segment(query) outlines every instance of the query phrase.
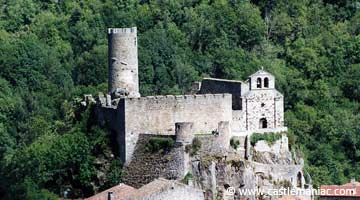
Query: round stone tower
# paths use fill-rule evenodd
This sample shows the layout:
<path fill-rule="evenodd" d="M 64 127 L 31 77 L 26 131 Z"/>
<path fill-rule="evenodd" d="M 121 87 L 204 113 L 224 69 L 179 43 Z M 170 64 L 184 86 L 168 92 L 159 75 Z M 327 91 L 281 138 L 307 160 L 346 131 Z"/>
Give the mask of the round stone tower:
<path fill-rule="evenodd" d="M 138 62 L 137 39 L 137 30 L 136 26 L 131 28 L 108 28 L 108 56 L 109 74 L 108 87 L 109 93 L 120 92 L 126 96 L 131 97 L 140 97 L 139 91 L 138 68 Z"/>
<path fill-rule="evenodd" d="M 176 138 L 176 142 L 184 144 L 191 144 L 194 137 L 193 127 L 193 123 L 191 122 L 177 122 L 179 123 L 175 123 L 175 130 Z"/>

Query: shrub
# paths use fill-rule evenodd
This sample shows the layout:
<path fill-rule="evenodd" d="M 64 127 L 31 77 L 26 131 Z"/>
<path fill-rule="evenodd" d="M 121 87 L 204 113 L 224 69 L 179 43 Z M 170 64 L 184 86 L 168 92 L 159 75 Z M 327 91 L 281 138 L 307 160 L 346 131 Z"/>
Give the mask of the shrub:
<path fill-rule="evenodd" d="M 233 136 L 230 141 L 230 146 L 236 150 L 239 146 L 240 144 L 239 140 L 236 140 Z"/>
<path fill-rule="evenodd" d="M 157 152 L 161 150 L 163 150 L 167 151 L 174 146 L 175 142 L 172 138 L 152 137 L 148 142 L 145 147 L 146 151 L 151 152 Z"/>
<path fill-rule="evenodd" d="M 121 182 L 122 172 L 122 168 L 123 166 L 120 160 L 118 159 L 116 159 L 111 162 L 110 167 L 106 175 L 107 180 L 105 184 L 105 187 L 109 188 L 112 186 L 117 185 Z"/>
<path fill-rule="evenodd" d="M 188 172 L 181 181 L 182 183 L 187 184 L 189 183 L 189 179 L 190 181 L 193 177 L 193 175 L 189 172 Z"/>
<path fill-rule="evenodd" d="M 275 143 L 275 141 L 279 140 L 281 138 L 281 134 L 277 133 L 253 133 L 251 136 L 250 140 L 252 145 L 254 146 L 257 142 L 261 140 L 265 140 L 269 145 L 271 145 Z"/>
<path fill-rule="evenodd" d="M 201 147 L 201 142 L 199 138 L 194 138 L 192 142 L 192 144 L 188 145 L 185 146 L 185 150 L 188 154 L 189 152 L 191 156 L 194 156 L 198 151 Z"/>

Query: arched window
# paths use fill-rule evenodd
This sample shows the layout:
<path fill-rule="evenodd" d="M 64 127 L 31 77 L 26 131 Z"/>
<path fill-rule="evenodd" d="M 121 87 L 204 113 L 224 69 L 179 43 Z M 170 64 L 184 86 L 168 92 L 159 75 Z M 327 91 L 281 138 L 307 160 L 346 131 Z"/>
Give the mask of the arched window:
<path fill-rule="evenodd" d="M 260 129 L 267 128 L 267 122 L 266 118 L 261 118 L 259 122 L 259 125 Z"/>
<path fill-rule="evenodd" d="M 257 88 L 261 88 L 261 78 L 257 78 Z"/>
<path fill-rule="evenodd" d="M 264 87 L 267 88 L 269 87 L 269 80 L 266 76 L 264 79 Z"/>

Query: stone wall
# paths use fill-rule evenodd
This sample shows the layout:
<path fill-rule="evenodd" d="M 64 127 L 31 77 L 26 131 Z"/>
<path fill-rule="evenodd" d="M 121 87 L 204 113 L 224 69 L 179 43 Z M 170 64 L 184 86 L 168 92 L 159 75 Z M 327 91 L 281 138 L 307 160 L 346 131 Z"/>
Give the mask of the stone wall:
<path fill-rule="evenodd" d="M 185 157 L 186 155 L 184 146 L 178 143 L 172 148 L 169 151 L 149 152 L 146 149 L 146 145 L 150 139 L 150 138 L 155 137 L 171 138 L 175 139 L 175 136 L 162 136 L 146 134 L 139 134 L 138 139 L 133 155 L 132 159 L 125 165 L 123 170 L 122 181 L 127 184 L 134 187 L 138 188 L 160 177 L 168 179 L 181 179 L 186 173 L 185 164 Z"/>
<path fill-rule="evenodd" d="M 125 162 L 126 153 L 125 138 L 125 125 L 123 122 L 125 112 L 124 103 L 123 101 L 118 102 L 116 106 L 106 106 L 105 98 L 103 96 L 99 96 L 97 101 L 97 105 L 95 108 L 95 113 L 98 122 L 101 126 L 106 127 L 109 129 L 109 134 L 111 134 L 112 138 L 115 138 L 116 142 L 117 151 L 116 152 L 123 162 Z"/>
<path fill-rule="evenodd" d="M 218 123 L 221 121 L 231 121 L 232 117 L 231 100 L 231 94 L 208 94 L 206 95 L 189 95 L 175 96 L 171 95 L 165 96 L 146 97 L 138 98 L 123 98 L 125 113 L 124 112 L 126 140 L 126 160 L 130 160 L 137 140 L 137 135 L 140 133 L 144 134 L 173 135 L 175 134 L 175 122 L 194 122 L 193 128 L 194 134 L 206 134 L 218 128 Z M 117 123 L 123 123 L 121 120 Z"/>
<path fill-rule="evenodd" d="M 276 128 L 283 127 L 285 126 L 284 121 L 284 99 L 282 95 L 277 95 L 277 97 L 275 97 L 275 126 Z"/>
<path fill-rule="evenodd" d="M 235 110 L 240 110 L 242 109 L 241 105 L 242 106 L 240 96 L 245 92 L 241 90 L 245 87 L 248 87 L 248 85 L 243 83 L 242 81 L 230 80 L 222 79 L 208 78 L 204 78 L 202 82 L 201 83 L 201 87 L 199 92 L 197 93 L 202 94 L 218 94 L 227 93 L 232 94 L 232 108 Z"/>
<path fill-rule="evenodd" d="M 264 179 L 264 177 L 270 177 L 272 178 L 266 180 L 269 182 L 259 182 L 258 180 L 258 184 L 261 183 L 261 188 L 264 189 L 268 189 L 273 187 L 273 185 L 277 185 L 280 187 L 284 187 L 284 185 L 280 185 L 286 181 L 293 187 L 296 188 L 304 188 L 305 179 L 304 178 L 302 170 L 303 170 L 303 165 L 287 165 L 271 164 L 267 164 L 252 162 L 252 163 L 254 167 L 254 172 L 257 176 L 259 178 Z M 300 183 L 300 185 L 297 184 Z"/>
<path fill-rule="evenodd" d="M 236 133 L 238 133 L 246 131 L 246 125 L 246 112 L 241 110 L 233 110 L 232 115 L 232 122 L 231 127 L 232 125 L 232 130 L 233 134 Z"/>

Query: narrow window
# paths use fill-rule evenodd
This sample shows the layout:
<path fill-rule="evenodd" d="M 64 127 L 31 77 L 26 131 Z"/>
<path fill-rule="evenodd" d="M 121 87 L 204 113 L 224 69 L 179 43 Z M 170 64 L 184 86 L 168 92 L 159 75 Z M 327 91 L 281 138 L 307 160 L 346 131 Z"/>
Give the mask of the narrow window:
<path fill-rule="evenodd" d="M 261 88 L 261 78 L 257 78 L 257 88 Z"/>
<path fill-rule="evenodd" d="M 302 186 L 302 176 L 301 172 L 298 172 L 297 177 L 297 187 L 301 188 Z"/>
<path fill-rule="evenodd" d="M 264 87 L 267 88 L 269 87 L 269 80 L 266 76 L 266 78 L 264 78 Z"/>
<path fill-rule="evenodd" d="M 261 118 L 259 122 L 259 126 L 261 130 L 262 129 L 267 128 L 267 122 L 266 118 Z"/>

